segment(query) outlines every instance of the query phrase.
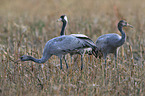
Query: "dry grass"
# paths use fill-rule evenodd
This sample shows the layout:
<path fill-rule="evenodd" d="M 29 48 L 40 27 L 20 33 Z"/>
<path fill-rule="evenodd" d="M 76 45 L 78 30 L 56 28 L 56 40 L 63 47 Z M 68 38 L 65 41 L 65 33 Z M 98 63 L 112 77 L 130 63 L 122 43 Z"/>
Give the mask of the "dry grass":
<path fill-rule="evenodd" d="M 10 0 L 1 0 L 0 7 L 0 63 L 0 96 L 37 96 L 60 95 L 64 96 L 67 95 L 81 95 L 90 96 L 94 95 L 99 96 L 115 96 L 119 95 L 123 96 L 126 95 L 145 96 L 145 65 L 145 38 L 145 29 L 144 31 L 145 21 L 144 17 L 145 11 L 145 0 L 108 0 L 90 0 L 86 1 L 80 0 L 75 0 L 71 1 L 65 0 Z M 117 30 L 116 26 L 118 21 L 121 19 L 127 20 L 130 24 L 134 26 L 134 29 L 124 28 L 126 33 L 127 37 L 126 43 L 120 48 L 118 56 L 118 70 L 114 69 L 114 57 L 109 54 L 107 62 L 108 66 L 107 69 L 106 84 L 104 84 L 103 70 L 103 66 L 104 60 L 100 60 L 92 56 L 85 55 L 84 60 L 84 69 L 80 72 L 80 56 L 76 66 L 73 62 L 71 64 L 69 54 L 67 58 L 69 64 L 69 68 L 67 71 L 63 61 L 63 70 L 59 70 L 59 60 L 56 56 L 52 56 L 43 66 L 33 62 L 23 62 L 15 63 L 18 58 L 24 54 L 32 55 L 37 58 L 41 58 L 43 49 L 46 42 L 52 38 L 58 36 L 61 28 L 61 23 L 55 21 L 63 14 L 67 14 L 69 21 L 67 28 L 67 34 L 76 33 L 80 33 L 88 35 L 94 41 L 101 35 L 114 32 L 120 34 Z"/>

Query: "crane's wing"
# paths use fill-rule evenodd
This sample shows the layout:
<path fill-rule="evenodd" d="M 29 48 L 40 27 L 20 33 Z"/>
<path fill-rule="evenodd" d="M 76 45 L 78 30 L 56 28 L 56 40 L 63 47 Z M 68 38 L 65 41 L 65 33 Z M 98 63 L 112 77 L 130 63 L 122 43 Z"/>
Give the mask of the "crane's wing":
<path fill-rule="evenodd" d="M 71 34 L 71 36 L 73 36 L 77 38 L 85 41 L 89 43 L 90 43 L 95 46 L 94 42 L 87 36 L 83 34 Z"/>
<path fill-rule="evenodd" d="M 90 47 L 91 46 L 87 43 L 86 42 L 84 39 L 80 39 L 71 35 L 64 35 L 62 36 L 56 37 L 52 39 L 47 42 L 44 49 L 48 51 L 46 52 L 50 52 L 52 55 L 63 54 L 69 53 L 74 51 Z"/>
<path fill-rule="evenodd" d="M 79 39 L 84 41 L 86 43 L 84 44 L 88 44 L 86 45 L 92 48 L 92 52 L 95 57 L 97 58 L 98 50 L 97 46 L 96 46 L 92 40 L 87 36 L 83 34 L 70 34 L 73 36 Z"/>

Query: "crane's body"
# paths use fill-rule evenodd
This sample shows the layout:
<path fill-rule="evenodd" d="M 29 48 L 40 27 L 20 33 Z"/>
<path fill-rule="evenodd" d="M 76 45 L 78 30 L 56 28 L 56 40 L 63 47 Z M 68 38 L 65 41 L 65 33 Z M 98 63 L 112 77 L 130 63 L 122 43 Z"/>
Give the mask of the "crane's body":
<path fill-rule="evenodd" d="M 92 48 L 84 48 L 86 49 L 81 49 L 70 52 L 71 60 L 72 62 L 72 55 L 76 54 L 80 54 L 81 56 L 81 62 L 83 66 L 83 57 L 85 53 L 90 54 L 88 55 L 92 55 Z M 64 15 L 60 16 L 61 17 L 57 20 L 59 21 L 62 21 L 63 24 L 62 27 L 60 34 L 61 36 L 65 35 L 65 32 L 66 26 L 68 22 L 67 16 L 65 15 Z M 83 40 L 85 38 L 89 40 L 90 38 L 87 36 L 83 34 L 69 34 L 72 36 L 79 38 Z M 65 56 L 64 54 L 64 58 L 66 65 L 67 66 L 68 66 L 66 60 L 65 61 Z M 92 42 L 93 42 L 93 41 L 92 40 Z M 81 67 L 81 69 L 82 69 L 82 68 Z"/>
<path fill-rule="evenodd" d="M 82 51 L 85 48 L 89 48 L 89 47 L 93 49 L 92 51 L 96 58 L 97 56 L 97 48 L 93 41 L 90 39 L 85 35 L 81 34 L 77 34 L 65 35 L 65 29 L 67 22 L 67 17 L 65 16 L 60 16 L 62 17 L 58 20 L 61 20 L 63 23 L 62 29 L 60 35 L 62 36 L 56 37 L 48 41 L 45 46 L 43 51 L 43 55 L 41 59 L 37 59 L 31 56 L 25 55 L 24 54 L 21 58 L 20 56 L 21 61 L 26 61 L 30 60 L 38 63 L 44 63 L 53 55 L 55 55 L 59 57 L 60 59 L 60 69 L 62 69 L 62 58 L 63 56 L 66 64 L 67 69 L 68 67 L 68 65 L 66 61 L 65 56 L 67 53 L 71 53 L 70 54 Z M 81 71 L 83 67 L 83 62 L 81 65 Z M 83 61 L 82 58 L 82 54 L 81 57 L 81 61 Z"/>
<path fill-rule="evenodd" d="M 121 36 L 115 33 L 111 33 L 113 34 L 106 34 L 99 37 L 96 41 L 96 45 L 99 51 L 100 50 L 103 54 L 104 58 L 105 58 L 107 54 L 112 53 L 116 53 L 116 52 L 119 47 L 119 46 L 116 45 L 116 44 L 121 38 Z M 124 41 L 125 43 L 125 40 Z"/>
<path fill-rule="evenodd" d="M 71 52 L 75 52 L 75 51 L 83 49 L 88 47 L 90 46 L 86 45 L 83 39 L 80 39 L 70 35 L 66 35 L 58 37 L 52 39 L 47 42 L 45 48 L 43 49 L 48 51 L 46 52 L 51 52 L 49 53 L 57 56 L 64 55 Z"/>
<path fill-rule="evenodd" d="M 39 63 L 44 63 L 53 55 L 55 55 L 59 57 L 60 59 L 60 67 L 62 70 L 62 56 L 68 53 L 75 52 L 73 51 L 79 50 L 90 47 L 94 49 L 94 53 L 98 54 L 97 53 L 96 48 L 97 48 L 95 44 L 89 39 L 85 38 L 81 39 L 73 36 L 71 35 L 65 35 L 57 37 L 56 37 L 48 41 L 45 46 L 43 51 L 43 55 L 41 59 L 37 59 L 31 56 L 25 55 L 24 54 L 21 58 L 20 56 L 21 61 L 29 61 L 29 60 Z"/>
<path fill-rule="evenodd" d="M 60 36 L 61 36 L 65 35 L 65 31 L 68 21 L 67 16 L 65 15 L 64 15 L 60 16 L 60 18 L 56 21 L 62 21 L 63 24 L 62 27 L 60 34 Z M 83 34 L 69 34 L 71 35 L 78 38 L 83 39 L 83 38 L 90 39 L 89 37 Z M 76 54 L 74 53 L 78 54 L 82 54 L 82 52 L 93 50 L 91 48 L 87 48 L 84 50 L 80 50 L 80 53 L 78 50 L 75 52 L 70 53 L 72 54 Z M 92 40 L 92 42 L 93 42 L 93 41 Z"/>
<path fill-rule="evenodd" d="M 99 37 L 98 38 L 96 41 L 96 45 L 99 51 L 100 51 L 99 53 L 101 52 L 101 54 L 98 54 L 100 58 L 101 56 L 102 58 L 102 54 L 104 59 L 105 59 L 105 63 L 104 76 L 106 79 L 106 62 L 107 62 L 106 58 L 108 54 L 113 53 L 115 57 L 115 69 L 117 66 L 117 56 L 119 47 L 123 45 L 126 39 L 126 35 L 122 28 L 125 26 L 133 27 L 126 22 L 127 21 L 122 20 L 120 21 L 119 21 L 118 25 L 118 29 L 120 32 L 122 36 L 119 35 L 115 33 L 106 34 Z"/>
<path fill-rule="evenodd" d="M 98 49 L 102 54 L 105 60 L 105 66 L 106 64 L 106 58 L 108 54 L 113 53 L 115 56 L 115 63 L 116 63 L 118 51 L 119 47 L 123 45 L 126 39 L 126 35 L 122 28 L 122 27 L 126 26 L 133 27 L 126 22 L 127 21 L 121 20 L 118 24 L 118 30 L 120 31 L 122 36 L 119 35 L 115 33 L 106 34 L 99 37 L 98 38 L 96 41 L 96 45 Z"/>

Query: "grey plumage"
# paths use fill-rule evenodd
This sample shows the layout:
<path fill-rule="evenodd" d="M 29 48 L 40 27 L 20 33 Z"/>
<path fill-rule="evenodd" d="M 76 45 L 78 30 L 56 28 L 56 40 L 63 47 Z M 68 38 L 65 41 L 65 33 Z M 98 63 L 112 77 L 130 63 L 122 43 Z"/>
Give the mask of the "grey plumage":
<path fill-rule="evenodd" d="M 75 35 L 74 34 L 70 35 L 64 35 L 64 33 L 65 27 L 62 27 L 61 34 L 63 36 L 57 37 L 56 37 L 48 41 L 45 46 L 43 51 L 43 55 L 41 59 L 37 59 L 31 56 L 25 55 L 24 54 L 21 58 L 20 56 L 21 61 L 30 61 L 28 60 L 33 61 L 39 63 L 44 63 L 53 55 L 55 55 L 59 57 L 60 59 L 60 69 L 62 69 L 62 57 L 68 53 L 72 53 L 76 52 L 85 48 L 89 48 L 89 47 L 93 48 L 93 52 L 92 50 L 94 56 L 97 57 L 97 48 L 96 46 L 91 39 L 88 38 L 88 37 L 81 34 Z M 66 64 L 67 69 L 68 67 L 67 62 Z M 83 67 L 83 65 L 81 65 L 81 70 Z M 66 60 L 64 57 L 65 63 L 66 61 Z M 62 25 L 65 26 L 65 23 Z"/>
<path fill-rule="evenodd" d="M 63 23 L 62 28 L 60 34 L 60 36 L 65 35 L 65 31 L 68 21 L 67 16 L 65 15 L 64 15 L 60 16 L 60 18 L 56 21 L 62 21 Z M 85 53 L 85 52 L 91 55 L 92 53 L 92 49 L 91 48 L 87 48 L 85 49 L 80 51 L 80 53 L 78 52 L 77 51 L 76 54 L 81 54 L 82 52 Z M 69 34 L 78 38 L 86 38 L 91 39 L 89 37 L 83 34 Z M 75 54 L 75 53 L 71 53 L 71 54 Z"/>
<path fill-rule="evenodd" d="M 72 55 L 76 54 L 80 54 L 81 56 L 81 62 L 82 64 L 80 65 L 83 65 L 83 57 L 85 53 L 90 54 L 88 55 L 92 55 L 92 48 L 84 48 L 86 49 L 77 50 L 73 52 L 70 53 L 71 59 L 72 62 Z M 61 36 L 64 35 L 65 35 L 65 29 L 68 22 L 67 16 L 65 15 L 64 15 L 60 16 L 60 18 L 56 21 L 62 21 L 63 24 L 62 27 L 60 34 Z M 83 34 L 70 34 L 73 36 L 81 39 L 84 38 L 89 39 L 89 37 Z M 91 42 L 93 42 L 92 40 Z M 65 59 L 65 55 L 64 58 Z M 67 60 L 65 60 L 65 61 L 66 61 Z M 66 64 L 67 66 L 67 63 Z"/>
<path fill-rule="evenodd" d="M 120 21 L 119 21 L 118 25 L 118 29 L 121 33 L 122 36 L 119 35 L 115 33 L 107 34 L 100 36 L 96 41 L 96 45 L 98 49 L 101 53 L 103 56 L 105 60 L 105 68 L 106 66 L 106 58 L 108 54 L 113 53 L 115 56 L 115 63 L 116 63 L 118 51 L 119 47 L 123 45 L 126 39 L 126 37 L 125 33 L 122 28 L 122 27 L 126 26 L 133 27 L 126 22 L 127 21 L 122 20 Z M 101 58 L 101 55 L 100 56 Z"/>
<path fill-rule="evenodd" d="M 77 50 L 78 50 L 90 47 L 94 49 L 94 51 L 93 49 L 95 55 L 95 53 L 97 54 L 96 48 L 98 47 L 94 46 L 96 45 L 92 43 L 91 40 L 88 40 L 84 38 L 83 40 L 73 36 L 69 35 L 63 35 L 65 36 L 56 37 L 48 41 L 45 46 L 43 51 L 43 55 L 41 59 L 37 59 L 31 56 L 25 55 L 24 54 L 21 58 L 20 56 L 21 61 L 30 61 L 28 60 L 33 61 L 39 63 L 44 63 L 53 55 L 55 55 L 59 57 L 60 59 L 60 67 L 62 70 L 62 56 L 68 53 L 73 52 Z"/>

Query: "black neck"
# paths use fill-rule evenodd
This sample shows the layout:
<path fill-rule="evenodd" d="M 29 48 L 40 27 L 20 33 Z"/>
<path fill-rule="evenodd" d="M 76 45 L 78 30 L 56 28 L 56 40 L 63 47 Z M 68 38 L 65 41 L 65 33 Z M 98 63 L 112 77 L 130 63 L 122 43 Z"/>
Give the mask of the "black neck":
<path fill-rule="evenodd" d="M 123 45 L 126 39 L 126 37 L 125 33 L 122 28 L 124 27 L 120 25 L 118 25 L 118 29 L 121 33 L 121 35 L 122 35 L 120 40 L 116 42 L 116 45 L 117 47 Z"/>
<path fill-rule="evenodd" d="M 65 35 L 65 30 L 67 22 L 65 21 L 63 21 L 63 23 L 60 35 Z"/>
<path fill-rule="evenodd" d="M 125 39 L 126 36 L 124 31 L 123 30 L 123 26 L 119 25 L 118 24 L 118 29 L 121 33 L 122 37 L 121 39 Z"/>

